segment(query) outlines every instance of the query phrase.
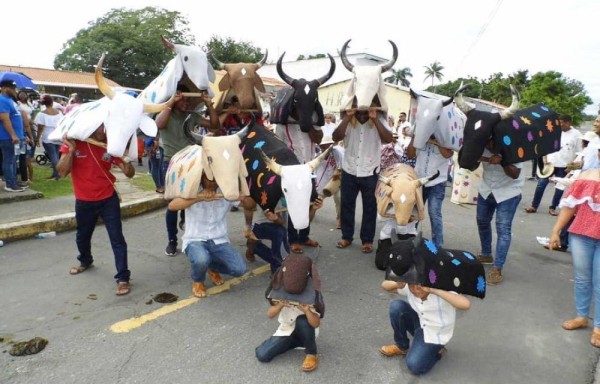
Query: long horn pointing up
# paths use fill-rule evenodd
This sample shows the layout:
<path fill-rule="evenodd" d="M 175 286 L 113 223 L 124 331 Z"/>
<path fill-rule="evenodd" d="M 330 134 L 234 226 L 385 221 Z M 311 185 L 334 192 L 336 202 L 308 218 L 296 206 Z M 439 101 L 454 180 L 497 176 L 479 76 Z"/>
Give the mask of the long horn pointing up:
<path fill-rule="evenodd" d="M 461 85 L 459 88 L 455 93 L 455 99 L 457 108 L 459 108 L 462 112 L 466 114 L 474 108 L 464 100 L 463 94 L 463 90 L 464 91 L 470 88 L 472 86 L 469 84 L 463 85 L 461 81 Z"/>
<path fill-rule="evenodd" d="M 510 86 L 512 97 L 512 102 L 510 106 L 506 109 L 500 112 L 501 119 L 507 119 L 511 117 L 514 113 L 518 111 L 520 102 L 520 98 L 518 92 L 515 87 L 511 84 Z"/>
<path fill-rule="evenodd" d="M 388 40 L 392 46 L 393 48 L 393 55 L 392 59 L 385 64 L 381 66 L 381 72 L 384 73 L 391 69 L 394 65 L 398 57 L 398 49 L 396 45 L 392 40 Z"/>
<path fill-rule="evenodd" d="M 276 66 L 277 71 L 282 80 L 286 83 L 291 86 L 293 82 L 295 79 L 286 74 L 283 70 L 282 65 L 282 61 L 284 56 L 286 52 L 283 52 L 283 53 L 278 60 Z"/>
<path fill-rule="evenodd" d="M 102 74 L 103 61 L 105 57 L 105 53 L 103 53 L 97 65 L 95 72 L 95 80 L 98 87 L 102 94 L 111 99 L 114 97 L 115 93 L 113 89 L 107 84 Z"/>
<path fill-rule="evenodd" d="M 354 67 L 348 60 L 346 56 L 346 50 L 351 39 L 345 42 L 340 53 L 340 57 L 345 67 L 351 72 L 352 72 Z"/>
<path fill-rule="evenodd" d="M 316 158 L 307 163 L 310 168 L 314 171 L 319 165 L 329 154 L 332 151 L 333 145 L 332 143 L 327 149 Z"/>
<path fill-rule="evenodd" d="M 328 81 L 333 75 L 335 71 L 336 67 L 335 61 L 332 56 L 333 55 L 327 54 L 330 60 L 330 69 L 328 73 L 316 80 L 319 82 L 320 86 L 321 85 Z"/>
<path fill-rule="evenodd" d="M 265 49 L 265 54 L 261 60 L 257 63 L 258 68 L 262 67 L 266 62 L 267 61 L 268 53 L 268 49 Z"/>

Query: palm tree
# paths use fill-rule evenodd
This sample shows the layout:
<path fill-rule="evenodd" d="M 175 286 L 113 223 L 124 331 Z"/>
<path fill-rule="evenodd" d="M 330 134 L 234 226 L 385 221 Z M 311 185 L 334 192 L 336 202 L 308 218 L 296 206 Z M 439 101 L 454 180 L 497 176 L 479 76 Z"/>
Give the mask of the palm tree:
<path fill-rule="evenodd" d="M 436 79 L 437 78 L 440 82 L 444 76 L 442 72 L 444 70 L 444 66 L 443 66 L 437 61 L 433 62 L 430 66 L 425 66 L 425 75 L 426 75 L 424 80 L 428 80 L 426 79 L 430 78 L 432 79 L 432 86 L 433 88 L 434 79 Z"/>
<path fill-rule="evenodd" d="M 392 69 L 392 75 L 386 78 L 385 81 L 396 85 L 399 83 L 403 86 L 408 87 L 410 86 L 410 82 L 407 78 L 413 76 L 411 72 L 411 68 L 405 67 L 398 70 L 396 70 Z"/>

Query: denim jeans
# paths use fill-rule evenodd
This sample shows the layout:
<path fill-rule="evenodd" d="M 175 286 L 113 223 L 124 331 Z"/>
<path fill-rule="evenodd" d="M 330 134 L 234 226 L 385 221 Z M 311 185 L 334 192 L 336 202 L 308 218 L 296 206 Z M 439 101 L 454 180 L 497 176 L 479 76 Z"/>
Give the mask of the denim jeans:
<path fill-rule="evenodd" d="M 205 282 L 207 268 L 214 271 L 236 277 L 242 276 L 247 270 L 246 264 L 236 249 L 229 243 L 215 244 L 212 239 L 207 241 L 192 241 L 186 247 L 185 252 L 191 264 L 191 277 L 194 282 Z"/>
<path fill-rule="evenodd" d="M 445 196 L 445 182 L 443 182 L 430 187 L 423 186 L 423 199 L 424 203 L 427 203 L 428 212 L 430 220 L 432 235 L 432 240 L 437 247 L 441 248 L 444 242 L 443 233 L 442 206 Z"/>
<path fill-rule="evenodd" d="M 574 270 L 574 296 L 577 315 L 588 317 L 590 313 L 590 308 L 593 294 L 594 300 L 594 327 L 600 328 L 600 239 L 596 239 L 591 237 L 570 233 L 569 238 Z"/>
<path fill-rule="evenodd" d="M 266 223 L 258 223 L 253 225 L 252 231 L 260 241 L 256 242 L 254 249 L 254 253 L 270 264 L 272 274 L 281 266 L 283 257 L 282 258 L 281 250 L 282 244 L 288 255 L 290 251 L 287 239 L 287 231 L 284 226 L 273 223 L 264 222 Z M 271 248 L 267 247 L 261 240 L 271 240 Z"/>
<path fill-rule="evenodd" d="M 549 178 L 540 178 L 538 181 L 531 206 L 537 209 L 541 202 L 545 189 L 549 182 Z M 549 208 L 553 209 L 557 208 L 563 193 L 563 191 L 559 189 L 555 189 L 551 204 Z M 560 167 L 555 167 L 553 176 L 560 177 L 564 177 L 566 174 L 566 168 Z"/>
<path fill-rule="evenodd" d="M 277 356 L 297 347 L 305 347 L 305 354 L 317 355 L 317 349 L 315 335 L 315 329 L 309 324 L 305 315 L 301 315 L 296 318 L 295 328 L 291 336 L 272 336 L 255 349 L 256 358 L 261 362 L 269 362 Z"/>
<path fill-rule="evenodd" d="M 14 145 L 11 140 L 0 140 L 0 148 L 2 155 L 2 168 L 4 179 L 5 179 L 6 187 L 17 187 L 16 162 L 16 156 L 14 148 Z"/>
<path fill-rule="evenodd" d="M 127 244 L 123 235 L 121 217 L 121 213 L 118 195 L 115 192 L 112 196 L 106 199 L 98 201 L 86 201 L 76 200 L 75 207 L 75 213 L 77 225 L 76 242 L 79 253 L 78 259 L 81 265 L 88 266 L 93 263 L 93 257 L 91 251 L 91 239 L 99 217 L 103 219 L 109 238 L 114 255 L 117 273 L 114 277 L 118 282 L 123 281 L 129 281 L 130 277 L 130 272 L 128 268 Z"/>
<path fill-rule="evenodd" d="M 408 353 L 406 357 L 407 368 L 415 375 L 420 375 L 430 371 L 433 367 L 441 358 L 440 351 L 444 346 L 425 342 L 423 332 L 418 315 L 412 307 L 406 301 L 400 300 L 395 300 L 391 302 L 389 312 L 391 324 L 394 331 L 394 340 L 397 346 L 402 349 L 408 349 Z M 408 336 L 409 332 L 413 337 L 411 346 Z"/>
<path fill-rule="evenodd" d="M 310 225 L 302 230 L 297 230 L 294 226 L 290 216 L 288 214 L 288 224 L 287 229 L 288 239 L 290 244 L 298 243 L 302 244 L 309 240 L 310 229 Z"/>
<path fill-rule="evenodd" d="M 160 146 L 156 152 L 148 156 L 148 166 L 153 180 L 156 188 L 164 188 L 165 182 L 165 174 L 166 170 L 163 166 L 163 160 L 164 150 Z M 167 166 L 168 168 L 168 161 Z"/>
<path fill-rule="evenodd" d="M 492 256 L 492 233 L 491 222 L 495 211 L 496 215 L 496 226 L 497 236 L 496 253 L 494 259 L 494 266 L 499 269 L 502 269 L 507 257 L 511 242 L 512 233 L 511 230 L 514 216 L 522 197 L 521 194 L 497 204 L 492 192 L 485 200 L 479 193 L 478 195 L 476 217 L 481 247 L 481 254 L 485 256 Z"/>
<path fill-rule="evenodd" d="M 356 177 L 342 170 L 341 183 L 341 217 L 342 239 L 352 241 L 354 236 L 355 220 L 356 200 L 359 192 L 361 193 L 362 203 L 362 216 L 360 234 L 361 243 L 373 243 L 376 226 L 377 209 L 375 195 L 375 188 L 378 180 L 378 176 L 375 172 L 373 175 L 364 177 Z"/>
<path fill-rule="evenodd" d="M 185 210 L 177 211 L 171 211 L 167 207 L 165 221 L 166 219 L 166 225 L 169 243 L 173 242 L 177 244 L 177 237 L 178 231 L 177 222 L 178 212 L 181 212 L 181 220 L 185 221 Z M 165 159 L 162 163 L 163 185 L 166 185 L 166 171 L 167 171 L 170 159 Z"/>
<path fill-rule="evenodd" d="M 57 179 L 60 177 L 56 168 L 59 158 L 59 152 L 60 146 L 55 144 L 49 143 L 42 143 L 45 151 L 51 163 L 53 170 L 52 176 L 50 177 Z"/>

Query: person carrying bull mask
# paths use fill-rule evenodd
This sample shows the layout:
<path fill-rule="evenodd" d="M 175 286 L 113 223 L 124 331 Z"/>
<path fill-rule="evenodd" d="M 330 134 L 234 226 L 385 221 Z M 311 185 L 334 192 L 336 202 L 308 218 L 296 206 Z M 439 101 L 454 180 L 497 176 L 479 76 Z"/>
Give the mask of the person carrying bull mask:
<path fill-rule="evenodd" d="M 184 132 L 183 124 L 186 118 L 193 112 L 189 110 L 189 99 L 182 94 L 190 91 L 186 85 L 180 83 L 177 86 L 176 96 L 169 101 L 166 108 L 155 117 L 157 127 L 160 131 L 164 152 L 162 173 L 166 175 L 170 160 L 177 152 L 189 145 L 192 144 Z M 177 223 L 177 212 L 167 208 L 166 215 L 166 223 L 168 238 L 168 244 L 165 250 L 166 256 L 173 256 L 177 254 L 177 236 L 178 232 Z M 202 96 L 202 100 L 205 104 L 210 117 L 209 119 L 202 118 L 199 125 L 211 132 L 218 132 L 220 128 L 219 120 L 211 98 L 205 90 Z M 185 217 L 182 211 L 181 217 L 180 228 L 183 229 L 183 224 L 185 221 Z"/>
<path fill-rule="evenodd" d="M 362 253 L 369 253 L 373 252 L 373 243 L 375 234 L 377 209 L 376 205 L 375 190 L 380 168 L 382 143 L 390 143 L 393 139 L 391 131 L 387 124 L 387 119 L 384 113 L 378 113 L 377 107 L 366 110 L 357 110 L 355 103 L 352 108 L 343 112 L 341 122 L 332 135 L 335 142 L 343 140 L 345 151 L 342 165 L 341 188 L 341 219 L 342 239 L 335 245 L 339 248 L 345 248 L 351 245 L 354 236 L 356 201 L 359 192 L 361 193 L 363 210 L 361 223 L 360 236 L 362 243 Z"/>

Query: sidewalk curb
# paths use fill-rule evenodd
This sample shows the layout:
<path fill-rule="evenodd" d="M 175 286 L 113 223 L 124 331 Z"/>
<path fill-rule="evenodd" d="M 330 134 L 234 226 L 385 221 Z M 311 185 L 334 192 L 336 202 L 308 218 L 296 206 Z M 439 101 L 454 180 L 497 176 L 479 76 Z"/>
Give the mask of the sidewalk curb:
<path fill-rule="evenodd" d="M 24 220 L 6 224 L 0 224 L 0 241 L 9 242 L 30 238 L 39 233 L 53 231 L 58 232 L 62 232 L 75 229 L 76 227 L 75 212 L 69 212 L 69 213 Z M 134 216 L 157 209 L 162 208 L 166 206 L 166 202 L 162 196 L 148 197 L 131 200 L 121 204 L 121 213 L 123 218 Z"/>

